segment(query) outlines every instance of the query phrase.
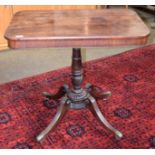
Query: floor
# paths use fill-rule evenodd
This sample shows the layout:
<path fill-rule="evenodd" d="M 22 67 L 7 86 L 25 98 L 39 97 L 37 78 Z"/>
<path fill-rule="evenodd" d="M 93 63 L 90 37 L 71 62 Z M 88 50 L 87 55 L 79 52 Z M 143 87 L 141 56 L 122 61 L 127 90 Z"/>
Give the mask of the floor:
<path fill-rule="evenodd" d="M 0 51 L 0 83 L 4 83 L 15 80 L 20 79 L 38 74 L 49 71 L 57 69 L 65 66 L 69 66 L 71 63 L 71 48 L 60 48 L 62 49 L 54 48 L 47 48 L 45 49 L 28 49 L 12 50 L 12 49 Z M 107 48 L 109 47 L 99 48 L 90 48 L 82 49 L 83 61 L 85 61 L 113 55 L 124 52 L 125 51 L 131 49 L 139 47 L 137 46 L 128 46 L 126 47 L 115 47 Z M 138 13 L 151 30 L 151 34 L 148 41 L 148 44 L 152 44 L 155 43 L 155 29 L 151 29 L 150 25 L 153 21 L 153 15 L 148 14 L 144 12 L 136 10 L 138 11 Z"/>

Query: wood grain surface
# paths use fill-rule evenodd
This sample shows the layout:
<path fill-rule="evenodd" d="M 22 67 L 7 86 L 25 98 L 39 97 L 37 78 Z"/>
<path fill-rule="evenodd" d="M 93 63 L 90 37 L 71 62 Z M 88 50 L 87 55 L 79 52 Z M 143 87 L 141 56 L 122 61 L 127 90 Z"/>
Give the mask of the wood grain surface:
<path fill-rule="evenodd" d="M 44 47 L 77 47 L 96 46 L 131 45 L 141 45 L 146 43 L 150 31 L 141 19 L 135 12 L 128 9 L 105 9 L 101 10 L 73 10 L 51 11 L 23 11 L 16 13 L 11 22 L 5 34 L 7 40 L 10 48 L 21 48 Z"/>

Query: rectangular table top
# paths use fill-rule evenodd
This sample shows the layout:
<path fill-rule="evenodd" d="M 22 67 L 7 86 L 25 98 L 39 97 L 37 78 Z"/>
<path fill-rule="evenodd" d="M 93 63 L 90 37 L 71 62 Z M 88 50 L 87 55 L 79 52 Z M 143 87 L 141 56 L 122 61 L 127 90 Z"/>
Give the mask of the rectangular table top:
<path fill-rule="evenodd" d="M 147 40 L 148 36 L 150 32 L 148 28 L 137 14 L 137 13 L 131 10 L 127 9 L 103 9 L 101 10 L 74 10 L 52 11 L 22 11 L 15 14 L 7 30 L 6 29 L 5 37 L 8 41 L 9 46 L 12 48 L 47 47 L 77 47 L 100 46 L 125 45 L 138 45 L 145 44 Z"/>

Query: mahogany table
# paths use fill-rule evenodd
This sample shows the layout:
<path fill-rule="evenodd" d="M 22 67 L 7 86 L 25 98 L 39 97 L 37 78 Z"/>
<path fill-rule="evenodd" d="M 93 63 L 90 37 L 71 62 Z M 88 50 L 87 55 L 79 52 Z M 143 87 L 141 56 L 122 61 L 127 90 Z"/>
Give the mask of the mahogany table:
<path fill-rule="evenodd" d="M 5 38 L 8 40 L 8 44 L 10 48 L 32 48 L 55 47 L 73 47 L 72 62 L 72 89 L 67 85 L 62 86 L 59 90 L 55 95 L 45 92 L 43 94 L 45 97 L 46 102 L 52 100 L 56 100 L 60 99 L 60 104 L 57 112 L 55 116 L 51 121 L 49 125 L 36 137 L 37 141 L 41 141 L 57 124 L 68 109 L 74 109 L 89 108 L 95 116 L 99 119 L 101 123 L 111 131 L 116 137 L 118 139 L 122 138 L 123 134 L 112 126 L 105 118 L 101 112 L 98 106 L 96 100 L 101 99 L 106 100 L 111 95 L 110 91 L 103 92 L 101 88 L 95 86 L 88 83 L 85 88 L 82 88 L 81 85 L 83 78 L 83 71 L 81 59 L 81 47 L 100 46 L 134 45 L 142 45 L 146 43 L 149 35 L 149 30 L 143 22 L 135 12 L 127 9 L 107 9 L 103 10 L 75 10 L 53 11 L 24 11 L 16 13 L 13 18 L 5 34 Z"/>

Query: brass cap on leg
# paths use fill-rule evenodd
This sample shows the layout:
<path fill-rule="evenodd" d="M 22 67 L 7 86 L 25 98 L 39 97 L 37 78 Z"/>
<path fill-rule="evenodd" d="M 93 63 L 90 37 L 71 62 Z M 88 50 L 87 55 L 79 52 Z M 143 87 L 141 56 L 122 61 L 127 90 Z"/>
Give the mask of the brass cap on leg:
<path fill-rule="evenodd" d="M 43 140 L 45 136 L 44 134 L 39 134 L 36 138 L 37 141 L 39 142 Z"/>
<path fill-rule="evenodd" d="M 116 131 L 115 133 L 115 137 L 118 141 L 119 140 L 123 138 L 123 134 L 119 131 Z"/>

